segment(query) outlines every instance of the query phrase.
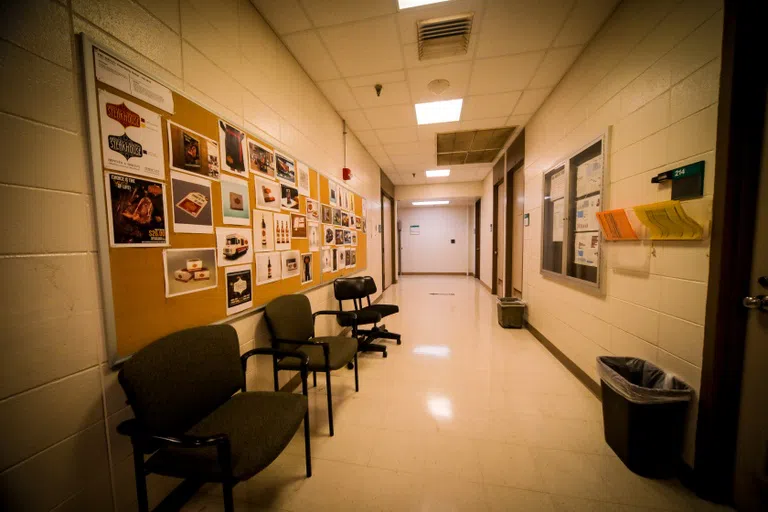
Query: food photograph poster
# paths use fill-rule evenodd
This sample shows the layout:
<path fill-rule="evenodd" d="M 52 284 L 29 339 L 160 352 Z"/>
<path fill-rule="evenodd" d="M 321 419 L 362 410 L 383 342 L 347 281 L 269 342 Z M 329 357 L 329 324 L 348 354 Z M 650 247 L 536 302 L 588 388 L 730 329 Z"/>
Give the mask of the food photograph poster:
<path fill-rule="evenodd" d="M 249 187 L 248 181 L 228 176 L 222 176 L 221 181 L 222 212 L 224 224 L 241 225 L 246 226 L 250 226 L 250 212 Z"/>
<path fill-rule="evenodd" d="M 171 193 L 173 208 L 173 227 L 175 233 L 188 233 L 213 234 L 213 227 L 211 190 L 210 181 L 178 172 L 171 171 Z"/>
<path fill-rule="evenodd" d="M 164 183 L 116 173 L 108 172 L 105 176 L 105 190 L 107 202 L 108 220 L 111 247 L 162 246 L 168 246 L 167 214 L 165 202 Z"/>
<path fill-rule="evenodd" d="M 252 230 L 249 228 L 234 228 L 216 227 L 217 249 L 217 258 L 218 266 L 224 267 L 249 262 L 253 260 L 252 244 Z"/>
<path fill-rule="evenodd" d="M 186 172 L 204 177 L 209 179 L 218 180 L 220 175 L 218 143 L 180 125 L 168 121 L 169 165 L 172 170 Z"/>
<path fill-rule="evenodd" d="M 98 90 L 103 166 L 113 170 L 126 172 L 150 178 L 164 180 L 163 148 L 160 115 L 123 98 L 103 90 Z"/>
<path fill-rule="evenodd" d="M 166 297 L 172 297 L 201 291 L 217 287 L 216 248 L 195 248 L 193 249 L 167 249 L 163 251 L 165 275 L 165 285 Z"/>
<path fill-rule="evenodd" d="M 252 281 L 252 268 L 250 264 L 227 267 L 225 270 L 226 294 L 226 315 L 232 315 L 247 310 L 253 307 Z"/>
<path fill-rule="evenodd" d="M 242 177 L 247 177 L 246 163 L 245 163 L 247 151 L 246 146 L 246 136 L 244 132 L 237 128 L 223 121 L 219 120 L 219 143 L 221 155 L 221 169 Z"/>

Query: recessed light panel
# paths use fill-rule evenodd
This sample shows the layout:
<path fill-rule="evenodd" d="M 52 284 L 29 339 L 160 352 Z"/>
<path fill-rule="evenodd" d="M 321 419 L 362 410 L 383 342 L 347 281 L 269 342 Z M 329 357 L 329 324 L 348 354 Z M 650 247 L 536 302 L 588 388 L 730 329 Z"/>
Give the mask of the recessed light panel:
<path fill-rule="evenodd" d="M 444 2 L 449 0 L 398 0 L 399 9 L 401 10 L 420 6 L 427 5 Z"/>
<path fill-rule="evenodd" d="M 448 177 L 450 174 L 450 169 L 439 169 L 437 170 L 427 170 L 425 171 L 426 177 L 430 178 L 441 177 Z"/>
<path fill-rule="evenodd" d="M 415 104 L 417 120 L 419 125 L 458 121 L 460 118 L 463 101 L 463 99 L 448 100 Z"/>
<path fill-rule="evenodd" d="M 445 205 L 449 204 L 449 200 L 436 200 L 434 201 L 418 201 L 412 202 L 413 207 L 414 206 L 422 206 L 441 205 Z"/>

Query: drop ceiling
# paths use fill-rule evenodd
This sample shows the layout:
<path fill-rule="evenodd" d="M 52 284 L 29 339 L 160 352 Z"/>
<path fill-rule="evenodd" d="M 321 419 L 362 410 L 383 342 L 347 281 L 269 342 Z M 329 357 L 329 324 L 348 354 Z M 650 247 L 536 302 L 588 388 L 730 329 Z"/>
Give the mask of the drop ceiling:
<path fill-rule="evenodd" d="M 451 177 L 427 180 L 423 171 L 438 165 L 436 133 L 523 126 L 540 106 L 616 6 L 617 0 L 456 0 L 400 11 L 395 0 L 251 0 L 384 171 L 396 185 L 482 180 L 490 168 L 488 163 L 451 164 Z M 468 12 L 475 13 L 467 55 L 422 61 L 418 58 L 417 21 Z M 417 126 L 414 103 L 464 97 L 464 105 L 459 122 Z M 452 86 L 437 97 L 427 89 L 427 83 L 438 78 L 448 79 Z M 378 83 L 383 85 L 381 96 L 377 96 L 373 86 Z"/>

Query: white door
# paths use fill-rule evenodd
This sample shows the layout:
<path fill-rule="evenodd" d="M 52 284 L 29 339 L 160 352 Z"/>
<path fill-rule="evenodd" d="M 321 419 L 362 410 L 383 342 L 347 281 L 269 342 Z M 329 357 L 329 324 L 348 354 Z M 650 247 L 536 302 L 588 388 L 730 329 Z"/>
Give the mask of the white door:
<path fill-rule="evenodd" d="M 391 201 L 387 196 L 383 196 L 382 211 L 383 219 L 382 223 L 383 235 L 384 277 L 384 289 L 388 288 L 393 283 L 393 273 L 394 269 L 392 253 L 392 212 L 393 210 Z"/>
<path fill-rule="evenodd" d="M 505 200 L 505 187 L 503 184 L 497 187 L 497 206 L 496 232 L 498 248 L 496 256 L 497 260 L 497 285 L 496 292 L 498 296 L 504 296 L 503 279 L 505 268 L 504 226 Z"/>

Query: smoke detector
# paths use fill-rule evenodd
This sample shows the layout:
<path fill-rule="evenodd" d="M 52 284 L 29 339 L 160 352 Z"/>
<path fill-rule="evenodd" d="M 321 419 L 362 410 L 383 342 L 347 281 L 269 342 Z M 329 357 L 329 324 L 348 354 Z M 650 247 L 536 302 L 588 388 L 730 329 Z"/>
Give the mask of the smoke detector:
<path fill-rule="evenodd" d="M 466 54 L 468 50 L 469 39 L 473 20 L 474 13 L 463 14 L 423 20 L 417 23 L 417 32 L 419 60 L 425 60 Z"/>
<path fill-rule="evenodd" d="M 438 96 L 447 90 L 450 86 L 450 82 L 445 79 L 435 79 L 427 84 L 427 89 L 434 94 Z"/>

